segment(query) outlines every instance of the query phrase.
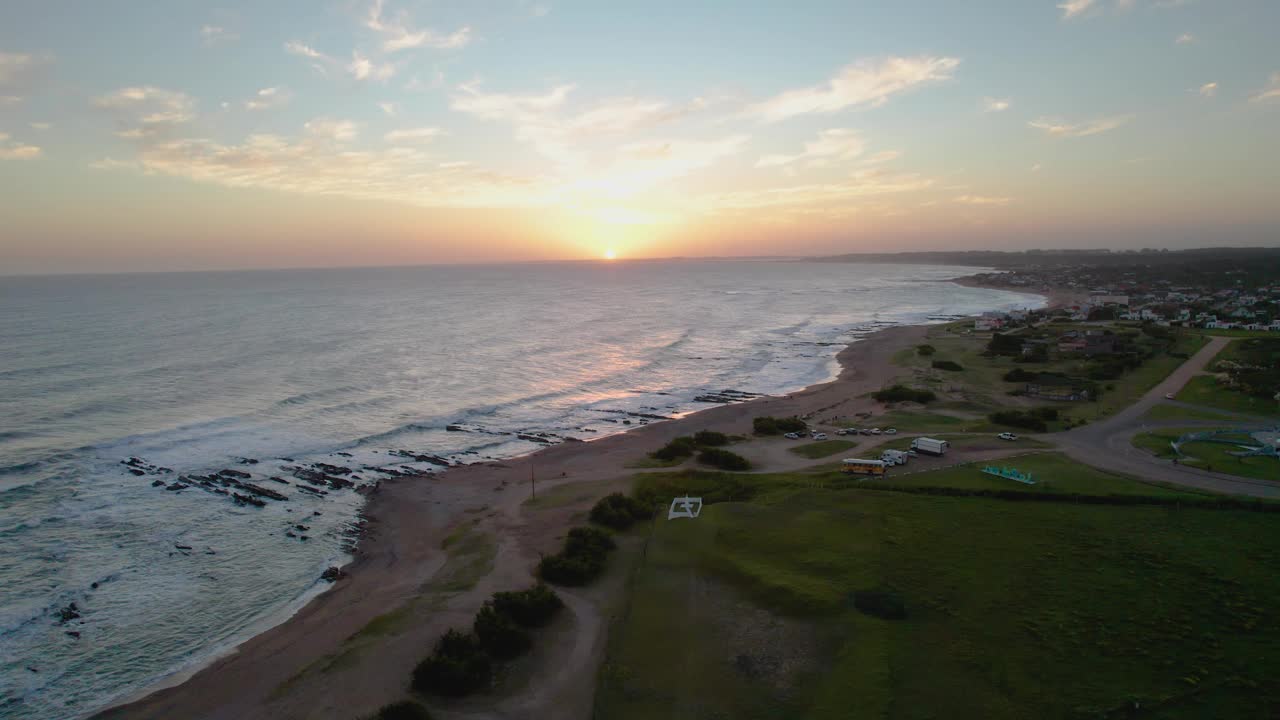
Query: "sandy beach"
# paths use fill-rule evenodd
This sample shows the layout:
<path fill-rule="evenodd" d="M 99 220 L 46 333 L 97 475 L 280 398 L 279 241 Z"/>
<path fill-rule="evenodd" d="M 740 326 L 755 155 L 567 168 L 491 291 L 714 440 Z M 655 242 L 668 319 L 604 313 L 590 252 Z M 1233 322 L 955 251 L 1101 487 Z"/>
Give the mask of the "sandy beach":
<path fill-rule="evenodd" d="M 926 326 L 902 326 L 885 329 L 847 347 L 837 357 L 842 369 L 836 379 L 788 395 L 714 407 L 679 419 L 650 424 L 592 442 L 567 442 L 524 457 L 455 468 L 435 477 L 404 477 L 385 481 L 370 495 L 365 511 L 370 527 L 344 577 L 285 622 L 249 640 L 181 683 L 96 715 L 100 718 L 359 718 L 408 695 L 411 671 L 447 628 L 468 626 L 475 611 L 492 592 L 528 586 L 539 555 L 555 551 L 565 530 L 580 522 L 593 501 L 615 490 L 625 490 L 635 470 L 627 468 L 674 437 L 706 429 L 749 435 L 754 416 L 846 416 L 876 408 L 877 402 L 863 396 L 891 382 L 902 371 L 891 362 L 895 353 L 921 342 Z M 615 572 L 598 585 L 580 590 L 558 590 L 572 613 L 551 629 L 551 637 L 492 695 L 432 708 L 436 716 L 450 718 L 582 718 L 590 715 L 597 666 L 603 650 L 609 611 L 622 589 Z M 1040 290 L 1052 305 L 1075 300 L 1075 293 Z M 456 548 L 468 537 L 481 549 L 468 555 L 444 547 Z M 531 475 L 542 501 L 529 503 Z"/>

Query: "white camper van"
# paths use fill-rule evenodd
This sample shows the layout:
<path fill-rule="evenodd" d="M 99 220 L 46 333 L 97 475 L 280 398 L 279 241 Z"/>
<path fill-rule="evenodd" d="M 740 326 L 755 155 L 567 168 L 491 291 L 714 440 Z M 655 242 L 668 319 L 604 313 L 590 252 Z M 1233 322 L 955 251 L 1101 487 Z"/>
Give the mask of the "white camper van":
<path fill-rule="evenodd" d="M 922 437 L 913 439 L 910 448 L 918 452 L 938 456 L 944 455 L 949 448 L 949 442 L 933 438 Z"/>

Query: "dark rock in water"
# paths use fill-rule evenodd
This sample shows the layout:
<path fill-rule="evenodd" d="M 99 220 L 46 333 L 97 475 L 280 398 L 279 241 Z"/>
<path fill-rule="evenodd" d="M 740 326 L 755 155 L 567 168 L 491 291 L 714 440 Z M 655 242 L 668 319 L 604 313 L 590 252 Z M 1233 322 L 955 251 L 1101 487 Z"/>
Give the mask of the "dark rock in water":
<path fill-rule="evenodd" d="M 296 524 L 298 525 L 294 525 L 295 529 L 302 531 L 306 531 L 310 529 L 310 528 L 311 527 L 300 524 Z"/>
<path fill-rule="evenodd" d="M 55 617 L 57 617 L 60 623 L 65 623 L 75 619 L 81 618 L 82 616 L 75 602 L 71 602 L 68 606 L 62 608 L 55 612 Z"/>
<path fill-rule="evenodd" d="M 315 463 L 314 467 L 328 474 L 339 475 L 351 474 L 352 469 L 344 466 L 338 466 L 325 463 Z"/>
<path fill-rule="evenodd" d="M 438 465 L 444 467 L 450 467 L 451 463 L 446 459 L 439 456 L 428 454 L 416 454 L 405 450 L 401 449 L 392 451 L 391 454 L 412 459 L 418 462 L 426 462 Z"/>
<path fill-rule="evenodd" d="M 536 434 L 522 433 L 518 433 L 517 438 L 519 439 L 542 444 L 555 444 L 556 441 L 547 436 Z"/>
<path fill-rule="evenodd" d="M 324 496 L 328 494 L 325 490 L 318 490 L 305 485 L 297 485 L 295 486 L 298 490 L 317 496 Z"/>
<path fill-rule="evenodd" d="M 218 475 L 229 478 L 236 478 L 247 479 L 253 476 L 249 473 L 230 469 L 223 469 L 217 473 Z"/>
<path fill-rule="evenodd" d="M 232 497 L 237 504 L 244 505 L 252 505 L 260 508 L 265 506 L 265 502 L 255 497 L 238 493 L 232 493 Z"/>
<path fill-rule="evenodd" d="M 241 458 L 237 461 L 241 464 L 252 465 L 258 464 L 259 460 L 252 458 Z"/>
<path fill-rule="evenodd" d="M 137 469 L 139 468 L 130 467 L 128 471 L 132 474 L 136 476 L 142 476 L 146 474 L 143 470 Z"/>
<path fill-rule="evenodd" d="M 267 479 L 281 484 L 290 485 L 290 483 L 282 478 L 275 476 L 271 476 Z"/>
<path fill-rule="evenodd" d="M 75 639 L 80 639 L 81 635 L 80 631 L 66 631 L 65 633 L 66 635 Z"/>
<path fill-rule="evenodd" d="M 291 531 L 288 531 L 284 534 L 288 537 L 292 538 L 296 538 L 297 536 L 296 534 Z"/>
<path fill-rule="evenodd" d="M 451 424 L 446 426 L 446 430 L 450 432 L 464 432 L 467 430 L 459 425 Z"/>
<path fill-rule="evenodd" d="M 346 573 L 336 566 L 331 566 L 324 571 L 320 577 L 321 581 L 334 582 L 346 576 Z"/>
<path fill-rule="evenodd" d="M 352 453 L 342 452 L 340 451 L 335 453 L 336 455 L 349 458 L 353 457 Z"/>
<path fill-rule="evenodd" d="M 166 483 L 162 480 L 158 479 L 153 481 L 152 486 L 153 487 L 157 487 L 164 486 Z"/>
<path fill-rule="evenodd" d="M 295 462 L 294 458 L 288 457 L 282 457 L 279 459 L 285 462 Z"/>
<path fill-rule="evenodd" d="M 309 539 L 309 536 L 305 535 L 299 535 L 299 539 L 305 541 Z"/>
<path fill-rule="evenodd" d="M 188 551 L 193 549 L 192 546 L 185 545 L 175 542 L 174 545 L 175 548 L 181 550 L 186 550 Z"/>
<path fill-rule="evenodd" d="M 96 582 L 91 583 L 91 589 L 98 589 L 99 585 L 99 582 L 94 581 Z"/>
<path fill-rule="evenodd" d="M 241 487 L 253 494 L 279 501 L 287 501 L 289 497 L 274 490 L 265 488 L 249 483 L 241 483 Z"/>
<path fill-rule="evenodd" d="M 175 482 L 171 484 L 165 489 L 171 491 L 178 491 L 187 488 L 189 486 L 180 482 Z"/>

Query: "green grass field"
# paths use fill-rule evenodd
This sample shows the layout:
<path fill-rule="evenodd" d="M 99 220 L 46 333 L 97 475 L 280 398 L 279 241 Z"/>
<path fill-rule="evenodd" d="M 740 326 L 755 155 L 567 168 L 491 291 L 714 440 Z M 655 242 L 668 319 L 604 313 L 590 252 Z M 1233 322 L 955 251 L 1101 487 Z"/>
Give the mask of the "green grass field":
<path fill-rule="evenodd" d="M 1280 479 L 1280 460 L 1268 457 L 1239 458 L 1228 453 L 1239 449 L 1228 444 L 1205 442 L 1189 442 L 1181 445 L 1182 455 L 1178 461 L 1184 465 L 1256 479 L 1271 480 Z M 1169 444 L 1187 432 L 1211 430 L 1213 428 L 1174 428 L 1136 435 L 1133 441 L 1134 446 L 1147 450 L 1160 457 L 1170 459 L 1178 457 Z M 1248 444 L 1252 440 L 1244 435 L 1229 435 L 1222 438 Z"/>
<path fill-rule="evenodd" d="M 1001 440 L 996 436 L 997 432 L 994 428 L 989 432 L 978 434 L 958 434 L 940 433 L 930 436 L 948 441 L 953 448 L 976 448 L 1010 450 L 1019 449 L 1037 449 L 1053 447 L 1049 443 L 1020 435 L 1016 441 Z M 880 448 L 903 450 L 909 449 L 914 438 L 908 437 L 898 437 L 883 444 Z"/>
<path fill-rule="evenodd" d="M 1276 401 L 1252 397 L 1230 389 L 1219 387 L 1212 376 L 1198 376 L 1191 379 L 1177 395 L 1176 399 L 1183 402 L 1215 408 L 1231 412 L 1244 413 L 1272 419 L 1280 418 L 1280 405 Z"/>
<path fill-rule="evenodd" d="M 1272 717 L 1280 707 L 1277 598 L 1280 593 L 1280 523 L 1267 513 L 1146 506 L 1128 507 L 924 496 L 862 490 L 774 489 L 750 501 L 708 505 L 697 520 L 659 521 L 630 584 L 630 597 L 613 627 L 598 687 L 595 717 L 619 720 L 658 718 L 754 718 L 997 719 L 1130 717 L 1135 702 L 1143 706 L 1141 717 L 1161 719 Z M 905 602 L 906 619 L 884 621 L 852 606 L 855 592 L 889 590 Z M 1114 492 L 1113 480 L 1095 479 L 1098 491 Z"/>
<path fill-rule="evenodd" d="M 1152 421 L 1177 420 L 1194 420 L 1225 421 L 1230 420 L 1230 417 L 1221 413 L 1206 409 L 1194 408 L 1186 408 L 1174 405 L 1158 404 L 1153 407 L 1143 416 L 1145 420 Z"/>
<path fill-rule="evenodd" d="M 830 456 L 856 447 L 858 443 L 849 440 L 837 439 L 830 439 L 823 441 L 812 442 L 787 448 L 789 452 L 811 459 L 817 459 Z"/>
<path fill-rule="evenodd" d="M 1194 493 L 1152 485 L 1080 464 L 1059 453 L 1031 453 L 990 462 L 979 462 L 937 470 L 902 474 L 893 472 L 886 478 L 864 480 L 863 484 L 873 487 L 877 485 L 1012 490 L 1039 493 L 1045 492 L 1102 495 L 1190 496 Z M 1021 472 L 1033 474 L 1036 485 L 1028 485 L 982 473 L 981 468 L 988 465 L 1017 468 Z"/>

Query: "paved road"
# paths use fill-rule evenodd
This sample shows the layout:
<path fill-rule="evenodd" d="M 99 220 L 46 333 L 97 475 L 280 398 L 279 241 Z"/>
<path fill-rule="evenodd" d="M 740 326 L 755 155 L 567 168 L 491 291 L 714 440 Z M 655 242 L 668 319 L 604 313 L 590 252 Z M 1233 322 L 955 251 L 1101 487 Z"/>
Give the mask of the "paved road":
<path fill-rule="evenodd" d="M 1167 403 L 1166 394 L 1176 394 L 1195 375 L 1202 372 L 1212 359 L 1231 339 L 1213 336 L 1209 343 L 1134 404 L 1107 419 L 1062 433 L 1045 436 L 1074 459 L 1103 469 L 1127 474 L 1147 480 L 1181 485 L 1215 492 L 1280 499 L 1280 477 L 1276 482 L 1250 479 L 1171 464 L 1131 445 L 1134 434 L 1161 427 L 1186 427 L 1200 425 L 1222 426 L 1222 422 L 1196 421 L 1143 421 L 1143 416 L 1156 404 Z M 1244 415 L 1223 412 L 1243 423 L 1257 420 Z M 1184 407 L 1196 408 L 1185 403 L 1171 403 Z"/>

